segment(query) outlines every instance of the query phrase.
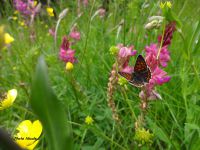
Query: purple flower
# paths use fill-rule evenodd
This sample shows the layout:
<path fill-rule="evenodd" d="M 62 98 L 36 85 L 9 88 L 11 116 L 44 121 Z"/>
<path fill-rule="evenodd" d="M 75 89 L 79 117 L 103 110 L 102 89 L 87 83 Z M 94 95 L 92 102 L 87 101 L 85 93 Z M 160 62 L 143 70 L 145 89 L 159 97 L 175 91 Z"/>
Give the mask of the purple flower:
<path fill-rule="evenodd" d="M 77 62 L 77 59 L 75 57 L 75 50 L 72 50 L 70 47 L 70 43 L 66 36 L 64 36 L 62 40 L 62 43 L 60 49 L 59 56 L 61 60 L 65 62 L 69 62 L 73 63 Z"/>

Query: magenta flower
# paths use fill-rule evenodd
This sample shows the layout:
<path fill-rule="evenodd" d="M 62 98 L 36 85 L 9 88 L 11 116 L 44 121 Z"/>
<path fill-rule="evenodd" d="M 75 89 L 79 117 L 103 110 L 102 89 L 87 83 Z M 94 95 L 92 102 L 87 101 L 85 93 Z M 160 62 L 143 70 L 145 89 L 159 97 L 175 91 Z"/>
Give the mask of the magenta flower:
<path fill-rule="evenodd" d="M 118 58 L 120 62 L 120 64 L 123 64 L 121 70 L 120 70 L 121 72 L 132 73 L 134 69 L 132 69 L 134 68 L 128 65 L 131 55 L 132 56 L 136 55 L 137 51 L 135 50 L 131 50 L 135 47 L 132 46 L 128 47 L 122 47 L 124 46 L 120 44 L 119 46 L 118 44 L 118 48 L 121 48 L 119 49 Z"/>
<path fill-rule="evenodd" d="M 154 71 L 152 73 L 152 78 L 150 80 L 150 84 L 157 85 L 161 85 L 167 82 L 170 82 L 168 81 L 172 78 L 169 76 L 167 76 L 167 73 L 158 67 L 156 67 Z"/>
<path fill-rule="evenodd" d="M 170 22 L 166 27 L 164 34 L 163 40 L 162 47 L 167 46 L 171 44 L 171 40 L 173 36 L 173 34 L 176 29 L 176 22 Z M 158 41 L 160 45 L 162 38 L 161 34 L 159 37 L 158 35 Z"/>
<path fill-rule="evenodd" d="M 170 54 L 168 50 L 167 51 L 167 46 L 162 47 L 160 53 L 158 60 L 156 59 L 158 54 L 159 47 L 155 44 L 151 44 L 150 46 L 146 46 L 145 48 L 146 54 L 146 59 L 147 65 L 152 69 L 150 70 L 154 70 L 157 67 L 158 63 L 163 67 L 167 67 L 167 63 L 170 59 Z"/>
<path fill-rule="evenodd" d="M 69 62 L 73 63 L 77 62 L 77 59 L 75 57 L 75 50 L 72 50 L 70 47 L 70 43 L 66 36 L 64 36 L 62 40 L 62 43 L 60 49 L 59 56 L 61 60 L 65 62 Z"/>

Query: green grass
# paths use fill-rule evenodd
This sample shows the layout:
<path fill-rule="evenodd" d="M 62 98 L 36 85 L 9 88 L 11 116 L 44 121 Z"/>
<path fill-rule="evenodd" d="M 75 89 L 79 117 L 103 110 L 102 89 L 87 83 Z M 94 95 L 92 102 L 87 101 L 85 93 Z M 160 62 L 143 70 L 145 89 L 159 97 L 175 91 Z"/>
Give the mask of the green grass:
<path fill-rule="evenodd" d="M 122 124 L 120 125 L 113 121 L 111 111 L 107 104 L 107 84 L 110 72 L 115 59 L 109 52 L 110 47 L 119 43 L 123 43 L 126 45 L 134 45 L 139 54 L 144 54 L 143 50 L 145 46 L 157 41 L 157 35 L 161 33 L 162 29 L 147 32 L 144 27 L 148 17 L 160 14 L 159 1 L 151 0 L 145 2 L 141 0 L 125 2 L 115 0 L 111 2 L 108 16 L 101 20 L 97 15 L 91 22 L 90 19 L 101 3 L 100 1 L 91 2 L 87 8 L 81 9 L 84 13 L 80 18 L 76 19 L 76 2 L 63 3 L 62 7 L 56 7 L 57 14 L 66 7 L 70 9 L 66 17 L 62 20 L 58 30 L 58 38 L 56 48 L 54 48 L 54 41 L 52 37 L 47 35 L 48 31 L 41 23 L 41 20 L 50 26 L 55 26 L 56 19 L 42 17 L 36 19 L 34 26 L 36 35 L 36 40 L 32 43 L 29 38 L 29 30 L 19 26 L 17 22 L 7 20 L 7 17 L 12 15 L 12 11 L 8 5 L 7 15 L 2 18 L 0 23 L 5 25 L 7 31 L 16 39 L 9 48 L 1 51 L 0 76 L 0 92 L 4 92 L 15 87 L 18 91 L 18 96 L 13 106 L 5 110 L 0 112 L 0 127 L 5 129 L 11 134 L 15 133 L 15 129 L 20 122 L 26 119 L 34 120 L 39 119 L 33 112 L 29 102 L 30 98 L 32 77 L 33 77 L 38 57 L 43 54 L 47 63 L 50 80 L 54 92 L 62 104 L 71 127 L 74 146 L 74 150 L 80 148 L 85 150 L 94 149 L 139 149 L 134 140 L 134 122 L 136 121 L 134 115 L 138 116 L 140 112 L 139 107 L 140 101 L 138 95 L 140 90 L 129 85 L 124 94 L 123 88 L 118 86 L 114 97 Z M 196 150 L 200 149 L 199 145 L 200 139 L 200 69 L 199 65 L 200 61 L 200 52 L 199 39 L 200 35 L 199 2 L 186 0 L 182 2 L 174 0 L 172 8 L 181 21 L 183 25 L 182 29 L 183 37 L 177 32 L 174 34 L 171 46 L 169 48 L 171 55 L 171 60 L 165 71 L 172 77 L 170 81 L 162 86 L 158 86 L 157 89 L 162 96 L 164 100 L 150 102 L 148 113 L 146 119 L 147 123 L 146 127 L 155 134 L 152 146 L 144 146 L 143 149 L 188 149 Z M 76 56 L 79 62 L 75 64 L 72 72 L 65 71 L 65 64 L 59 60 L 58 55 L 62 36 L 69 33 L 73 22 L 76 22 L 81 33 L 81 40 L 72 47 L 76 50 Z M 48 146 L 44 133 L 40 142 L 36 149 L 46 149 Z M 87 115 L 93 116 L 94 124 L 89 127 L 85 125 L 84 120 Z M 125 23 L 117 39 L 117 26 L 123 18 Z M 135 60 L 131 60 L 132 65 Z"/>

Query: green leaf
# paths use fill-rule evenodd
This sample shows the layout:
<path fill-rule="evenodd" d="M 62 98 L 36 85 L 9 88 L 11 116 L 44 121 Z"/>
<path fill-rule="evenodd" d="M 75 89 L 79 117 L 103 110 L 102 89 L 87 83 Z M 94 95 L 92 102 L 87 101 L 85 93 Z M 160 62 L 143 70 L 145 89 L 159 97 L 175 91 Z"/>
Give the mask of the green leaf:
<path fill-rule="evenodd" d="M 49 80 L 47 72 L 47 68 L 43 57 L 42 56 L 38 59 L 38 63 L 36 68 L 36 72 L 33 79 L 31 95 L 31 105 L 33 110 L 38 117 L 39 119 L 42 123 L 45 133 L 45 137 L 47 140 L 49 146 L 48 149 L 53 150 L 61 150 L 72 149 L 72 141 L 71 141 L 69 129 L 67 121 L 67 116 L 64 110 L 60 101 L 58 100 L 53 92 L 52 88 L 50 87 Z"/>
<path fill-rule="evenodd" d="M 163 130 L 159 127 L 155 124 L 157 123 L 155 123 L 149 118 L 147 118 L 148 123 L 151 129 L 152 131 L 153 129 L 153 134 L 154 134 L 161 140 L 165 142 L 170 145 L 172 144 L 170 141 L 169 137 L 167 135 L 164 130 Z"/>

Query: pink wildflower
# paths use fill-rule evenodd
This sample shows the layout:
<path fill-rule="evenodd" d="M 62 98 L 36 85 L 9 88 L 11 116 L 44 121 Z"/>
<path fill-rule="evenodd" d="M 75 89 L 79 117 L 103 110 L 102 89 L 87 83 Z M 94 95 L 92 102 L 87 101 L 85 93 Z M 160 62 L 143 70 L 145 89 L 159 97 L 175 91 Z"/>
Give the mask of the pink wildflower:
<path fill-rule="evenodd" d="M 70 44 L 69 41 L 65 35 L 62 40 L 62 43 L 60 49 L 59 56 L 61 60 L 65 62 L 69 62 L 73 63 L 77 62 L 77 59 L 75 57 L 75 50 L 73 50 L 70 48 Z"/>
<path fill-rule="evenodd" d="M 147 65 L 152 69 L 150 70 L 154 70 L 158 64 L 157 65 L 157 60 L 156 60 L 159 48 L 158 47 L 156 44 L 151 44 L 150 46 L 146 46 L 145 48 L 146 54 L 146 59 Z M 168 50 L 167 51 L 167 46 L 163 46 L 165 47 L 162 47 L 160 53 L 158 61 L 161 66 L 163 67 L 167 67 L 167 63 L 170 59 L 170 54 Z"/>
<path fill-rule="evenodd" d="M 33 0 L 28 0 L 24 1 L 20 0 L 14 0 L 14 5 L 16 9 L 24 15 L 34 15 L 34 16 L 38 13 L 39 9 L 38 10 L 37 5 L 35 5 Z"/>
<path fill-rule="evenodd" d="M 80 40 L 80 31 L 79 33 L 76 26 L 74 26 L 71 31 L 69 35 L 72 39 L 77 40 L 77 41 Z"/>
<path fill-rule="evenodd" d="M 118 55 L 118 58 L 122 65 L 122 70 L 120 70 L 121 72 L 132 73 L 133 71 L 133 67 L 129 66 L 128 65 L 131 55 L 132 56 L 136 55 L 137 51 L 136 50 L 132 50 L 133 48 L 133 46 L 127 47 L 123 47 L 123 45 L 118 45 L 118 48 L 120 48 Z"/>

